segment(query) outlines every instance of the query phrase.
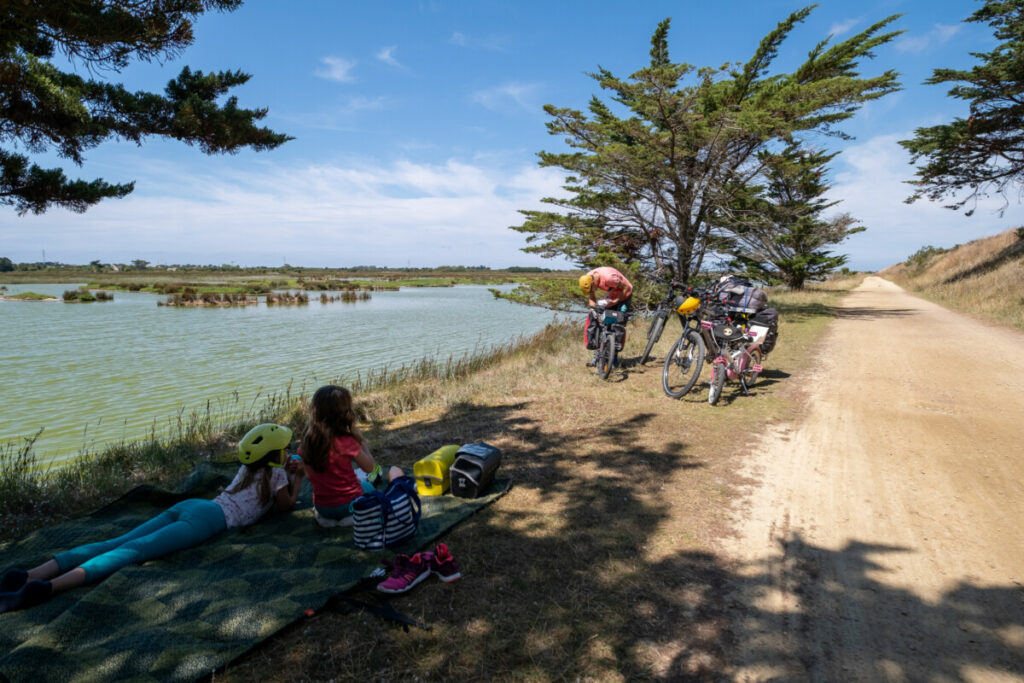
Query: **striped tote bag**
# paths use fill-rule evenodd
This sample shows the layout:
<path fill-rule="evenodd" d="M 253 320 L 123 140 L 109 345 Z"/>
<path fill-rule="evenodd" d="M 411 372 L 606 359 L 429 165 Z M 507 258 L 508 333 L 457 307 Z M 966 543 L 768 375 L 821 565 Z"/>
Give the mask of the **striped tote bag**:
<path fill-rule="evenodd" d="M 415 536 L 421 514 L 421 506 L 414 479 L 408 477 L 399 477 L 390 483 L 385 490 L 367 493 L 356 499 L 351 506 L 354 523 L 353 531 L 355 544 L 358 548 L 377 551 L 403 544 Z"/>

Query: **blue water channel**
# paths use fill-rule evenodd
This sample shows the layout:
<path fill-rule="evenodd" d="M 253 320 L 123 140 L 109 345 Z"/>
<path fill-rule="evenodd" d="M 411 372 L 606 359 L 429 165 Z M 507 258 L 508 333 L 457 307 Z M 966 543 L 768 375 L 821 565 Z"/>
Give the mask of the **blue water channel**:
<path fill-rule="evenodd" d="M 216 411 L 242 413 L 292 383 L 292 392 L 308 393 L 318 385 L 386 367 L 394 368 L 428 357 L 444 360 L 481 352 L 541 329 L 554 318 L 551 312 L 494 299 L 485 286 L 459 286 L 443 288 L 406 288 L 393 292 L 373 292 L 370 301 L 321 303 L 314 292 L 308 305 L 268 307 L 264 304 L 232 308 L 178 308 L 157 306 L 166 296 L 142 293 L 114 292 L 114 301 L 84 304 L 0 301 L 0 447 L 20 443 L 43 428 L 34 450 L 41 462 L 60 460 L 96 450 L 109 443 L 144 438 L 155 429 L 159 437 L 180 414 L 204 410 L 208 403 Z M 30 291 L 57 296 L 78 285 L 7 285 L 9 294 Z"/>

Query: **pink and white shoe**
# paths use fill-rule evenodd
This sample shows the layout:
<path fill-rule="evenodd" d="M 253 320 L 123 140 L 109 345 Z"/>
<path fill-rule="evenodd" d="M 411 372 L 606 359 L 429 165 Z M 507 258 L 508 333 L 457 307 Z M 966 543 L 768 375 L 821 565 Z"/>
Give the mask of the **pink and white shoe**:
<path fill-rule="evenodd" d="M 390 573 L 389 577 L 377 585 L 377 591 L 394 594 L 406 592 L 429 576 L 431 572 L 431 563 L 425 560 L 421 554 L 417 553 L 412 556 L 398 554 L 393 562 L 384 561 Z"/>

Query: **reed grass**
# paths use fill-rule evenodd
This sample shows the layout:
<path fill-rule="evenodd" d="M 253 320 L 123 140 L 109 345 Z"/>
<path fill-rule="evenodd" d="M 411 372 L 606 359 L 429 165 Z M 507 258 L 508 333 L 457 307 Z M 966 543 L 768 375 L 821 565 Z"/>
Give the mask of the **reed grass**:
<path fill-rule="evenodd" d="M 158 302 L 158 306 L 179 307 L 224 307 L 256 305 L 259 301 L 257 297 L 241 293 L 197 292 L 186 288 L 184 292 L 171 294 L 164 302 Z M 290 301 L 286 302 L 279 301 L 275 303 L 296 303 Z M 268 300 L 268 304 L 273 303 Z"/>
<path fill-rule="evenodd" d="M 303 305 L 308 304 L 309 300 L 308 294 L 301 292 L 285 292 L 283 293 L 271 293 L 266 295 L 265 300 L 267 306 L 284 305 Z"/>

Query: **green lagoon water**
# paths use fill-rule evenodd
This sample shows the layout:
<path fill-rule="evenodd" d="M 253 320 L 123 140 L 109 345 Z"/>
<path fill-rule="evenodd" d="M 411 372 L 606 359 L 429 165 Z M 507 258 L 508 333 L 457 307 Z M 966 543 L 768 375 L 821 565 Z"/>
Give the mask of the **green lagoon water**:
<path fill-rule="evenodd" d="M 239 414 L 292 384 L 292 392 L 307 394 L 321 384 L 355 377 L 358 372 L 400 366 L 428 356 L 443 359 L 481 352 L 538 330 L 554 318 L 551 312 L 495 300 L 483 285 L 447 288 L 406 288 L 396 292 L 373 292 L 371 301 L 321 304 L 313 292 L 309 305 L 268 307 L 263 304 L 237 308 L 174 308 L 157 306 L 163 295 L 116 292 L 114 301 L 85 304 L 0 301 L 0 445 L 17 443 L 43 429 L 34 449 L 41 461 L 56 461 L 100 448 L 106 443 L 143 438 L 153 430 L 165 434 L 180 412 L 204 411 L 208 401 L 215 412 Z M 7 295 L 29 290 L 58 296 L 78 285 L 8 285 Z"/>

